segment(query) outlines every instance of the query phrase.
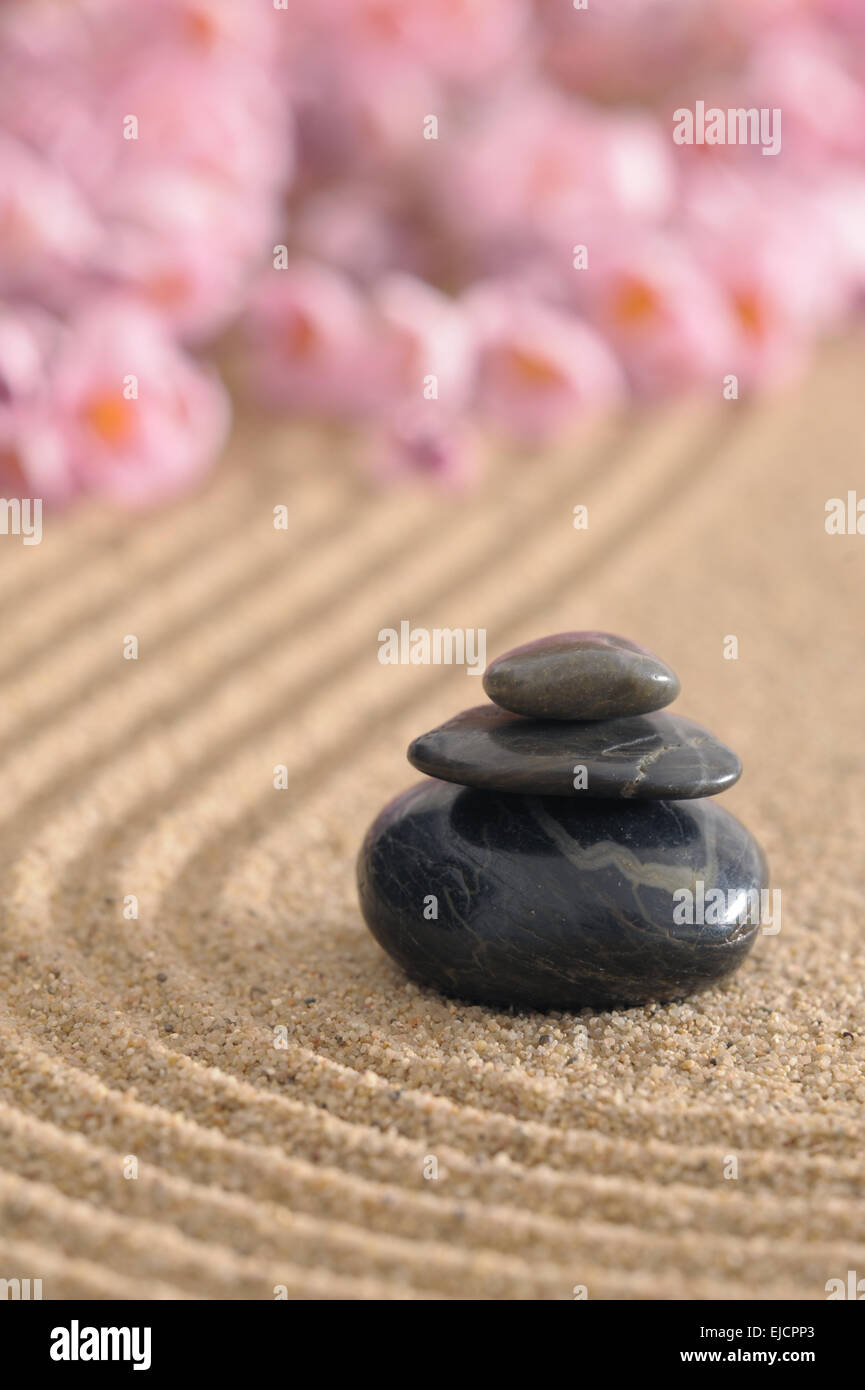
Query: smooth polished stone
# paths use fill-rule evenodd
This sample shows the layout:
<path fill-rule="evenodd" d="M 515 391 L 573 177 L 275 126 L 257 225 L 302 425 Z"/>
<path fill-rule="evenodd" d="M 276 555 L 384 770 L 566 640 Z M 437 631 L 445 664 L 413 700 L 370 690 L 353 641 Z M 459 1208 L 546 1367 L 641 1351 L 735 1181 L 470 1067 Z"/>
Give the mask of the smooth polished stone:
<path fill-rule="evenodd" d="M 596 722 L 531 721 L 488 704 L 467 710 L 410 743 L 407 756 L 412 765 L 430 776 L 476 788 L 541 795 L 557 795 L 583 798 L 682 799 L 710 796 L 734 784 L 742 773 L 741 763 L 735 753 L 700 725 L 679 715 L 660 713 Z M 585 768 L 585 787 L 574 787 L 583 777 L 574 769 Z"/>
<path fill-rule="evenodd" d="M 532 718 L 587 720 L 633 716 L 661 709 L 676 699 L 680 689 L 679 680 L 671 669 L 647 649 L 627 639 L 603 632 L 581 631 L 548 636 L 510 650 L 491 662 L 483 676 L 483 686 L 489 697 L 504 709 Z"/>
<path fill-rule="evenodd" d="M 744 895 L 767 887 L 767 865 L 761 849 L 745 827 L 715 802 L 623 804 L 490 794 L 429 779 L 398 797 L 380 814 L 367 833 L 358 861 L 359 898 L 368 927 L 380 944 L 413 979 L 454 996 L 479 1003 L 555 1009 L 599 1008 L 678 999 L 729 976 L 741 963 L 759 933 L 759 908 Z M 714 915 L 695 906 L 714 888 L 724 893 L 716 923 L 683 922 L 682 891 L 692 894 L 696 917 Z M 747 905 L 754 921 L 738 922 Z"/>

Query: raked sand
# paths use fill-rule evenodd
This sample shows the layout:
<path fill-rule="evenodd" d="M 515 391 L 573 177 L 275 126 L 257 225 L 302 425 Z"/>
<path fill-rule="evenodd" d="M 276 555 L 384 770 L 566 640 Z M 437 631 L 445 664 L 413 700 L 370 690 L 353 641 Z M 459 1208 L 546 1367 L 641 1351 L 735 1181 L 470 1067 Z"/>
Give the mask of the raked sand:
<path fill-rule="evenodd" d="M 45 1298 L 392 1298 L 569 1299 L 583 1285 L 590 1299 L 824 1298 L 827 1280 L 865 1273 L 865 951 L 863 867 L 865 744 L 865 537 L 825 534 L 825 500 L 862 487 L 865 351 L 852 344 L 830 350 L 808 380 L 773 402 L 690 404 L 597 428 L 546 458 L 501 460 L 469 499 L 367 491 L 341 442 L 302 430 L 241 424 L 228 461 L 199 497 L 135 521 L 94 509 L 47 521 L 41 546 L 0 537 L 0 786 L 0 1277 L 42 1278 Z M 483 697 L 479 679 L 449 666 L 381 666 L 376 634 L 404 620 L 423 627 L 485 627 L 490 655 L 544 632 L 595 626 L 636 638 L 670 662 L 684 684 L 676 709 L 706 724 L 743 756 L 745 777 L 723 800 L 764 843 L 783 905 L 779 932 L 764 935 L 734 982 L 679 1005 L 591 1015 L 512 1015 L 454 1003 L 409 985 L 367 934 L 355 905 L 354 858 L 365 826 L 384 801 L 417 779 L 403 758 L 409 738 Z M 274 530 L 273 507 L 285 503 L 289 529 Z M 572 527 L 576 504 L 588 506 L 589 528 Z M 726 637 L 738 637 L 739 660 L 724 660 Z M 123 659 L 126 638 L 138 638 L 138 660 Z"/>

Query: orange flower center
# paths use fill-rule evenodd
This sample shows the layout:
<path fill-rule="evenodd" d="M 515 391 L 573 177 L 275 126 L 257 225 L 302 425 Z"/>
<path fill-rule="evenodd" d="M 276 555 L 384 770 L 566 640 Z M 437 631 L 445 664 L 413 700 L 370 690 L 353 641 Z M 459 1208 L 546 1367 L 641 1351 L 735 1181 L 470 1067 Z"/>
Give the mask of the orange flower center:
<path fill-rule="evenodd" d="M 11 447 L 0 447 L 0 478 L 4 478 L 22 490 L 22 496 L 27 486 L 26 476 L 20 457 L 16 450 Z"/>
<path fill-rule="evenodd" d="M 185 11 L 184 20 L 187 34 L 192 42 L 204 48 L 211 48 L 218 34 L 218 25 L 203 7 L 191 6 Z"/>
<path fill-rule="evenodd" d="M 756 292 L 744 290 L 733 295 L 733 306 L 739 322 L 745 333 L 752 337 L 759 338 L 764 336 L 767 326 L 765 307 Z"/>
<path fill-rule="evenodd" d="M 114 446 L 120 446 L 128 442 L 134 430 L 135 418 L 133 402 L 116 393 L 107 393 L 89 398 L 82 411 L 83 418 L 92 431 L 105 442 Z"/>
<path fill-rule="evenodd" d="M 504 353 L 505 363 L 513 375 L 523 384 L 534 387 L 549 388 L 560 386 L 564 379 L 562 372 L 551 360 L 536 352 L 524 348 L 510 347 Z"/>
<path fill-rule="evenodd" d="M 645 281 L 634 278 L 628 278 L 621 283 L 614 297 L 612 308 L 612 314 L 615 322 L 625 327 L 642 326 L 660 314 L 661 305 L 660 298 L 655 290 Z"/>
<path fill-rule="evenodd" d="M 319 346 L 320 336 L 315 325 L 309 316 L 300 311 L 295 311 L 292 316 L 286 328 L 284 339 L 286 354 L 292 358 L 308 359 L 314 355 Z"/>
<path fill-rule="evenodd" d="M 366 7 L 366 23 L 372 32 L 385 39 L 396 37 L 399 33 L 401 28 L 397 5 L 391 0 L 373 0 Z"/>
<path fill-rule="evenodd" d="M 158 305 L 168 308 L 182 303 L 188 292 L 188 280 L 181 272 L 166 272 L 152 278 L 147 285 L 147 290 L 149 298 Z"/>

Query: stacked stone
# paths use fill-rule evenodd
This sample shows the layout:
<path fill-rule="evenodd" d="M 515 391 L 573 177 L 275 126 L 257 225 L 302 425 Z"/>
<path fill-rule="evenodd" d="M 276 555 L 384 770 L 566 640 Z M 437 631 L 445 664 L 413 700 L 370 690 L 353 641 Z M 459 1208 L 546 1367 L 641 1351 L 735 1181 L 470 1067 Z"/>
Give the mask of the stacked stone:
<path fill-rule="evenodd" d="M 490 663 L 482 682 L 493 703 L 465 711 L 410 744 L 408 760 L 429 778 L 384 808 L 365 837 L 358 863 L 360 902 L 368 926 L 383 948 L 416 980 L 463 999 L 487 1004 L 572 1010 L 680 999 L 727 976 L 739 966 L 759 933 L 758 904 L 768 881 L 765 857 L 746 827 L 708 798 L 737 782 L 742 770 L 737 755 L 694 721 L 660 711 L 679 695 L 679 680 L 668 666 L 636 643 L 606 633 L 580 632 L 550 636 L 517 648 Z"/>

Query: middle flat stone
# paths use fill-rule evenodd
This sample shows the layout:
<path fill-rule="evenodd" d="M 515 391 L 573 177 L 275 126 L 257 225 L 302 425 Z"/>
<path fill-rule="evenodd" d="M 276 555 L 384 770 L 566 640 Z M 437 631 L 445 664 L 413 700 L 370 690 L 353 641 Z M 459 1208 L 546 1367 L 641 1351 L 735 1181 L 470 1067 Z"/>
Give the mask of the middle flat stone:
<path fill-rule="evenodd" d="M 429 776 L 471 787 L 509 792 L 591 798 L 689 799 L 713 795 L 734 784 L 742 773 L 741 763 L 735 753 L 700 725 L 684 717 L 662 712 L 603 721 L 565 722 L 553 720 L 530 720 L 486 704 L 465 711 L 411 742 L 407 754 L 410 764 Z"/>

